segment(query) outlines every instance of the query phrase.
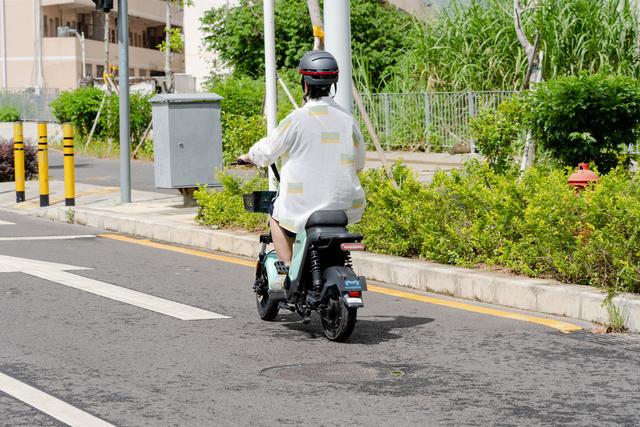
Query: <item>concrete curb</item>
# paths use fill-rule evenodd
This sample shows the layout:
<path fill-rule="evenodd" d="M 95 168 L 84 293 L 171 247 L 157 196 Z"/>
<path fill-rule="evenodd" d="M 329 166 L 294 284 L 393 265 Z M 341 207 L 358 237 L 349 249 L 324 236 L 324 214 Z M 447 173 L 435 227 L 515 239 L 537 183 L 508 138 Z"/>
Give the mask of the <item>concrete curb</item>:
<path fill-rule="evenodd" d="M 604 324 L 609 322 L 608 310 L 603 305 L 606 296 L 605 292 L 591 287 L 563 284 L 555 281 L 517 277 L 501 273 L 480 271 L 431 263 L 399 257 L 366 253 L 353 253 L 354 265 L 357 272 L 369 279 L 424 291 L 428 291 L 466 299 Z M 74 222 L 85 226 L 167 242 L 249 257 L 256 257 L 259 250 L 256 234 L 244 232 L 212 229 L 190 224 L 181 224 L 156 218 L 142 219 L 138 216 L 100 209 L 79 207 L 75 208 Z M 620 311 L 630 332 L 640 332 L 640 296 L 631 294 L 619 294 L 613 301 Z M 68 208 L 51 207 L 34 211 L 34 215 L 65 222 Z"/>

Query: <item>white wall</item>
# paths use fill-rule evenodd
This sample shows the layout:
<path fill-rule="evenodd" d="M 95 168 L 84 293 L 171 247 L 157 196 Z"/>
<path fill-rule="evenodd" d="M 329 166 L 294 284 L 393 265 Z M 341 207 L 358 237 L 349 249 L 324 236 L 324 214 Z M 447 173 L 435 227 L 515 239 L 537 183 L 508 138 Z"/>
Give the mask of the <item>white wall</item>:
<path fill-rule="evenodd" d="M 228 4 L 232 6 L 236 4 L 237 0 L 194 0 L 194 6 L 186 7 L 184 13 L 185 59 L 185 72 L 196 77 L 196 87 L 200 90 L 202 82 L 214 71 L 219 72 L 226 71 L 217 64 L 215 54 L 206 50 L 202 43 L 203 34 L 200 29 L 201 25 L 200 20 L 204 15 L 205 11 L 215 7 L 224 6 Z"/>

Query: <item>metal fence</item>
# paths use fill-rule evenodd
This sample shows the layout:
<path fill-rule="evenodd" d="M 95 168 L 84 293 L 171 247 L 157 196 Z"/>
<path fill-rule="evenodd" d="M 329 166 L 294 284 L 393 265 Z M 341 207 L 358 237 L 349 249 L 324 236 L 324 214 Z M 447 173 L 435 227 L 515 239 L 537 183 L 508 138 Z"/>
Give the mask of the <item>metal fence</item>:
<path fill-rule="evenodd" d="M 470 134 L 470 121 L 481 110 L 485 108 L 495 109 L 500 103 L 517 93 L 512 91 L 484 91 L 482 92 L 437 92 L 415 93 L 390 93 L 374 94 L 364 97 L 364 101 L 383 148 L 387 150 L 440 151 L 451 148 L 455 143 L 474 144 Z M 355 115 L 362 121 L 358 109 L 354 108 Z"/>
<path fill-rule="evenodd" d="M 51 111 L 50 103 L 58 97 L 59 93 L 58 89 L 43 89 L 30 88 L 26 89 L 10 89 L 6 91 L 0 91 L 0 108 L 7 106 L 15 108 L 19 112 L 21 121 L 53 121 L 55 120 Z"/>

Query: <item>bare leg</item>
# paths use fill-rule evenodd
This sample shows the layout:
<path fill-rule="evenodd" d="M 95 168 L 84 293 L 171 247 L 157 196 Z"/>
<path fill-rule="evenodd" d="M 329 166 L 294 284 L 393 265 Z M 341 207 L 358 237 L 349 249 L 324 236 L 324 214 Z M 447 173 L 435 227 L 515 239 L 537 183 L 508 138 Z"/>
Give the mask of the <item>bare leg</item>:
<path fill-rule="evenodd" d="M 270 216 L 269 221 L 270 221 L 271 233 L 273 241 L 278 258 L 288 266 L 290 265 L 292 256 L 292 247 L 295 239 L 288 237 L 283 229 L 276 220 L 271 217 Z"/>

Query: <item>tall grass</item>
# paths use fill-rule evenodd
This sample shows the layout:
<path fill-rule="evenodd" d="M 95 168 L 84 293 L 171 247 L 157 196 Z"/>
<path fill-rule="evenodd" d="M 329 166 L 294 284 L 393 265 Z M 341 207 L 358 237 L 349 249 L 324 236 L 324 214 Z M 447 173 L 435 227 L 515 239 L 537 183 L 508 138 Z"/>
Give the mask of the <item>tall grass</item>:
<path fill-rule="evenodd" d="M 450 7 L 444 10 L 434 21 L 427 23 L 416 21 L 417 33 L 413 46 L 395 68 L 385 75 L 387 91 L 408 91 L 429 89 L 448 90 L 510 90 L 519 88 L 526 72 L 526 56 L 517 39 L 511 14 L 513 1 L 509 0 L 452 0 Z M 545 79 L 587 71 L 592 73 L 603 71 L 639 77 L 640 65 L 638 50 L 638 20 L 637 3 L 633 0 L 542 0 L 539 8 L 526 12 L 523 18 L 525 30 L 531 40 L 539 30 L 541 37 L 541 48 L 544 52 L 543 75 Z"/>

